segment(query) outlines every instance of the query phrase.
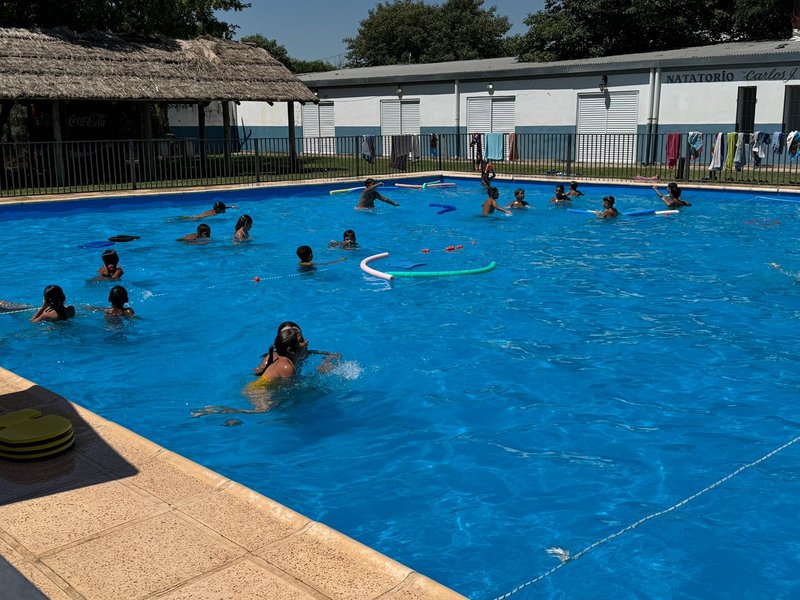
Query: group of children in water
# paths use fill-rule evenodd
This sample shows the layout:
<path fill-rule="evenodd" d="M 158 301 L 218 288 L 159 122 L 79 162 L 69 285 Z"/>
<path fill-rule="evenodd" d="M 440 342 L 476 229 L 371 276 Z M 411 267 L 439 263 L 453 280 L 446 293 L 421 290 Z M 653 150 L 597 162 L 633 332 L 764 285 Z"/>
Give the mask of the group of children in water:
<path fill-rule="evenodd" d="M 521 188 L 516 189 L 514 193 L 514 200 L 504 208 L 498 204 L 499 194 L 498 188 L 488 184 L 492 178 L 485 177 L 489 171 L 488 167 L 482 175 L 481 181 L 484 187 L 488 187 L 487 191 L 488 197 L 482 204 L 482 215 L 490 215 L 496 210 L 508 215 L 512 215 L 510 209 L 527 209 L 531 205 L 524 199 L 525 191 Z M 685 206 L 691 206 L 691 204 L 680 197 L 682 191 L 676 183 L 672 182 L 667 185 L 667 194 L 661 194 L 657 186 L 652 186 L 654 190 L 668 208 L 675 209 Z M 578 182 L 572 180 L 569 192 L 565 192 L 564 186 L 560 184 L 555 187 L 555 194 L 550 201 L 553 205 L 570 206 L 573 199 L 584 195 L 582 191 L 578 190 Z M 620 213 L 615 207 L 615 198 L 611 194 L 603 198 L 603 210 L 594 211 L 598 218 L 605 219 L 617 217 Z"/>

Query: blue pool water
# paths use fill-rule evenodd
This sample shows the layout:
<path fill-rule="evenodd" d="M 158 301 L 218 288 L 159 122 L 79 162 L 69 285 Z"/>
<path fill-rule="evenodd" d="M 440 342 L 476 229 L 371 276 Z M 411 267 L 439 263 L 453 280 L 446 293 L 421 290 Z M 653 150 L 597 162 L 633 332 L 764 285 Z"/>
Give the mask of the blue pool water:
<path fill-rule="evenodd" d="M 559 564 L 546 550 L 558 546 L 576 552 L 642 518 L 672 505 L 798 435 L 800 371 L 800 290 L 792 274 L 800 270 L 800 204 L 753 198 L 754 193 L 683 192 L 694 205 L 675 217 L 622 218 L 609 223 L 549 206 L 552 185 L 522 183 L 534 208 L 510 217 L 479 217 L 483 192 L 474 181 L 459 181 L 457 190 L 384 190 L 400 207 L 379 203 L 375 213 L 353 211 L 356 194 L 329 196 L 326 188 L 273 189 L 0 208 L 0 299 L 38 303 L 45 284 L 60 283 L 79 315 L 70 323 L 33 325 L 24 314 L 0 315 L 0 363 L 90 409 L 340 531 L 473 598 L 494 598 Z M 684 506 L 603 544 L 516 596 L 558 598 L 791 598 L 800 595 L 798 443 Z M 313 348 L 342 352 L 344 363 L 333 373 L 319 376 L 310 360 L 295 387 L 276 393 L 277 406 L 269 413 L 191 417 L 191 411 L 207 405 L 250 407 L 242 391 L 282 320 L 298 321 Z M 76 246 L 118 234 L 141 235 L 139 241 L 117 245 L 132 305 L 141 319 L 123 324 L 110 323 L 81 305 L 105 305 L 110 282 L 91 282 L 103 251 Z M 362 273 L 359 260 L 385 250 L 391 255 L 373 266 L 425 261 L 427 270 L 473 268 L 497 261 L 493 272 L 471 277 L 382 281 Z M 599 208 L 602 196 L 613 192 L 622 211 L 661 206 L 651 190 L 586 185 L 577 208 Z M 173 241 L 197 226 L 173 217 L 202 212 L 220 198 L 241 208 L 208 219 L 215 242 L 197 247 Z M 300 243 L 313 246 L 317 262 L 348 256 L 348 260 L 300 275 L 294 251 Z M 231 243 L 235 218 L 245 212 L 253 216 L 252 242 Z M 347 228 L 355 228 L 361 248 L 350 252 L 326 247 Z M 428 202 L 454 204 L 459 210 L 438 216 Z M 501 205 L 510 202 L 515 184 L 501 184 Z M 232 417 L 242 420 L 240 426 L 221 426 Z"/>

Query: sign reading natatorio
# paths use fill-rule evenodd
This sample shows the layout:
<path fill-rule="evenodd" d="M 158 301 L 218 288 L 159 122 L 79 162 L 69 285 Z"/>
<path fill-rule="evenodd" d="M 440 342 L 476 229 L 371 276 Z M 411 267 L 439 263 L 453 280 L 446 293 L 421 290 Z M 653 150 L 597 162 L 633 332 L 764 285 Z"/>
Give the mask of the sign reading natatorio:
<path fill-rule="evenodd" d="M 796 79 L 800 74 L 800 67 L 785 68 L 729 70 L 701 72 L 665 74 L 665 83 L 707 83 L 741 81 L 779 81 L 786 82 Z"/>

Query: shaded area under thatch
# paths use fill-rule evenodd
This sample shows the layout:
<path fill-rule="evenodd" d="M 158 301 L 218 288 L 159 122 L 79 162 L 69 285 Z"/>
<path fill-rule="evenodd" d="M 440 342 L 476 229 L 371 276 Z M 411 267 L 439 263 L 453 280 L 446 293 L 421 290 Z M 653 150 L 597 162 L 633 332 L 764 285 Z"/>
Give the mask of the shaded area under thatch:
<path fill-rule="evenodd" d="M 235 42 L 207 37 L 188 40 L 161 38 L 134 40 L 100 32 L 81 34 L 59 29 L 44 31 L 0 28 L 0 99 L 53 99 L 134 100 L 184 102 L 239 100 L 277 102 L 314 102 L 315 95 L 283 65 L 263 49 Z"/>

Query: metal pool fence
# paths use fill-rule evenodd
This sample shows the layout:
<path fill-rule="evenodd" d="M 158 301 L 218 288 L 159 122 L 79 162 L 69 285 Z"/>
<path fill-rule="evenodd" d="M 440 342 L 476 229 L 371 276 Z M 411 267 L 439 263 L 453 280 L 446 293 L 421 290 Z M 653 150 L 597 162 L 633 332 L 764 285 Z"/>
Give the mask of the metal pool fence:
<path fill-rule="evenodd" d="M 800 184 L 800 161 L 792 161 L 784 148 L 780 153 L 774 143 L 761 145 L 753 143 L 743 144 L 738 156 L 724 148 L 719 169 L 711 169 L 716 134 L 702 134 L 689 140 L 688 134 L 558 134 L 536 133 L 501 134 L 490 141 L 486 134 L 426 134 L 396 136 L 353 136 L 310 138 L 252 138 L 243 143 L 218 140 L 183 139 L 0 143 L 0 197 L 83 192 L 174 188 L 267 182 L 403 176 L 430 171 L 479 173 L 481 158 L 493 163 L 496 173 L 521 177 L 551 177 L 560 181 L 590 179 L 674 181 L 781 186 Z"/>

